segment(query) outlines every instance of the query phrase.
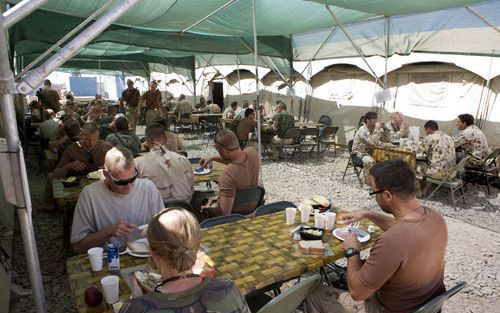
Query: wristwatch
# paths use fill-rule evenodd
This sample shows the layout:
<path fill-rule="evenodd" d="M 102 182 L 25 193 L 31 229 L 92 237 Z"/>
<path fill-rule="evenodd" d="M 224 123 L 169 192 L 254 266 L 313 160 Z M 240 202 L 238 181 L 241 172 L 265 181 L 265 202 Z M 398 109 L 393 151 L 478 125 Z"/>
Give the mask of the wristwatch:
<path fill-rule="evenodd" d="M 355 249 L 356 248 L 349 247 L 351 248 L 347 248 L 344 253 L 346 258 L 349 258 L 355 255 L 359 255 L 360 253 L 360 251 Z"/>

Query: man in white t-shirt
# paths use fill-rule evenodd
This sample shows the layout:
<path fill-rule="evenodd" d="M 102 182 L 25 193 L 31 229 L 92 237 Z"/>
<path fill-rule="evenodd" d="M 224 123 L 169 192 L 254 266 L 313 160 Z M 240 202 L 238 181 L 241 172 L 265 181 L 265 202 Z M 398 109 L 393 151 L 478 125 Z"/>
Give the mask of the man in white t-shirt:
<path fill-rule="evenodd" d="M 154 215 L 164 209 L 163 201 L 160 193 L 154 184 L 149 180 L 136 178 L 138 175 L 131 152 L 125 148 L 113 148 L 106 153 L 104 174 L 105 180 L 96 182 L 85 187 L 80 195 L 76 207 L 73 222 L 71 237 L 72 248 L 76 252 L 83 252 L 92 247 L 104 246 L 106 242 L 115 241 L 127 242 L 138 238 L 140 234 L 136 226 L 147 224 Z"/>

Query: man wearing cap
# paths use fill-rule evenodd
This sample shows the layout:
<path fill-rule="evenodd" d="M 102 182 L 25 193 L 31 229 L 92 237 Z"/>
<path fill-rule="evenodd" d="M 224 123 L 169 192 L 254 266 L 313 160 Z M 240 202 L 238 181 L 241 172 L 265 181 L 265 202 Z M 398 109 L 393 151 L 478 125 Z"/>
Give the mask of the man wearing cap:
<path fill-rule="evenodd" d="M 200 160 L 200 165 L 207 167 L 210 161 L 215 161 L 221 163 L 226 164 L 224 171 L 221 175 L 219 181 L 219 194 L 216 202 L 201 207 L 201 211 L 209 216 L 217 216 L 226 215 L 234 213 L 245 214 L 249 214 L 257 205 L 252 203 L 238 206 L 233 206 L 235 197 L 237 191 L 248 187 L 257 186 L 259 181 L 260 158 L 255 148 L 251 147 L 247 147 L 243 150 L 240 149 L 237 136 L 231 131 L 227 130 L 222 130 L 216 134 L 214 141 L 214 145 L 220 156 L 207 157 Z"/>
<path fill-rule="evenodd" d="M 126 112 L 129 125 L 135 134 L 135 131 L 139 115 L 138 109 L 138 105 L 140 100 L 140 93 L 138 89 L 134 87 L 134 82 L 128 78 L 127 83 L 127 88 L 122 92 L 122 96 L 120 99 L 120 108 L 123 108 L 126 103 Z"/>
<path fill-rule="evenodd" d="M 141 107 L 145 107 L 146 111 L 146 125 L 150 125 L 155 117 L 162 117 L 162 97 L 161 92 L 157 89 L 158 85 L 156 81 L 151 82 L 150 90 L 146 91 L 143 95 L 141 99 Z"/>
<path fill-rule="evenodd" d="M 106 242 L 118 241 L 124 243 L 137 239 L 141 235 L 136 226 L 147 224 L 154 215 L 164 209 L 163 201 L 159 191 L 152 182 L 146 179 L 139 179 L 132 154 L 125 148 L 112 148 L 105 156 L 105 168 L 103 172 L 105 179 L 96 182 L 85 187 L 80 195 L 75 209 L 71 237 L 73 251 L 81 253 L 92 247 L 104 246 Z"/>

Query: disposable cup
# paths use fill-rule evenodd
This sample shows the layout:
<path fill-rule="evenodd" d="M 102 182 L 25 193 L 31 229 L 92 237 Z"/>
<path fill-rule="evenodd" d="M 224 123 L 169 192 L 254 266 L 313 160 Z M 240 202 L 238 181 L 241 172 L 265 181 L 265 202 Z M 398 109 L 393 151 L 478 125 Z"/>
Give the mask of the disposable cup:
<path fill-rule="evenodd" d="M 336 219 L 336 213 L 332 212 L 326 212 L 325 216 L 326 222 L 326 229 L 328 230 L 332 230 L 334 227 Z"/>
<path fill-rule="evenodd" d="M 320 213 L 316 213 L 314 216 L 315 223 L 315 227 L 323 229 L 325 224 L 325 215 L 324 215 Z"/>
<path fill-rule="evenodd" d="M 295 221 L 295 218 L 297 209 L 293 207 L 289 207 L 285 209 L 286 219 L 286 224 L 289 225 L 293 225 Z"/>
<path fill-rule="evenodd" d="M 92 271 L 96 272 L 98 271 L 102 271 L 103 267 L 103 248 L 101 247 L 95 247 L 93 248 L 92 248 L 87 251 L 89 260 L 90 260 L 91 266 Z"/>
<path fill-rule="evenodd" d="M 101 279 L 101 285 L 102 285 L 106 303 L 111 304 L 118 302 L 119 298 L 119 277 L 114 275 L 109 275 Z"/>
<path fill-rule="evenodd" d="M 304 223 L 308 223 L 309 221 L 310 215 L 312 210 L 312 206 L 306 205 L 302 205 L 300 206 L 301 214 L 301 222 Z"/>
<path fill-rule="evenodd" d="M 374 225 L 369 225 L 367 230 L 368 230 L 369 233 L 371 233 L 375 232 L 376 229 Z"/>

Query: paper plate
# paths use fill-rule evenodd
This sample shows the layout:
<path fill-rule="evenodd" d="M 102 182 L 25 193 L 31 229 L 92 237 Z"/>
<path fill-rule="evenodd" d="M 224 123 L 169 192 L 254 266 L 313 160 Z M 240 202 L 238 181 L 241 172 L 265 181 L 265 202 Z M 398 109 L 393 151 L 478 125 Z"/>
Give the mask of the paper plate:
<path fill-rule="evenodd" d="M 207 168 L 195 168 L 197 169 L 193 169 L 193 174 L 196 175 L 205 175 L 211 173 L 211 169 Z"/>
<path fill-rule="evenodd" d="M 333 235 L 338 239 L 342 241 L 344 241 L 344 236 L 349 233 L 348 228 L 346 227 L 342 228 L 337 228 L 333 230 Z M 362 243 L 367 241 L 370 240 L 370 234 L 366 232 L 362 231 L 367 234 L 363 235 L 358 235 L 358 241 Z"/>

